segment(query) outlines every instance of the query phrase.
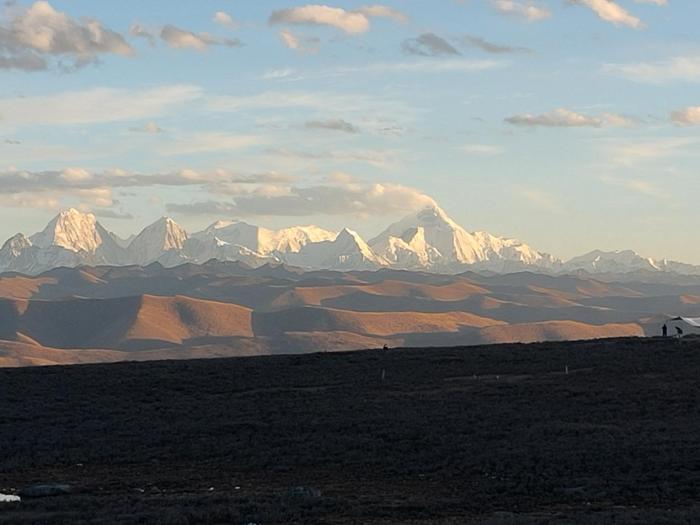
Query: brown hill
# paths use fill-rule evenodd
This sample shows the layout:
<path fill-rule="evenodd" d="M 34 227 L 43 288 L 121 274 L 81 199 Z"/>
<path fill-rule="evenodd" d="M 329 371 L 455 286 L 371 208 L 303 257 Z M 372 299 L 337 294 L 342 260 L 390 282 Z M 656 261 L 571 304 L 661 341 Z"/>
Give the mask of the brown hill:
<path fill-rule="evenodd" d="M 479 332 L 480 343 L 496 343 L 556 341 L 607 338 L 614 337 L 644 337 L 644 330 L 639 324 L 615 324 L 593 325 L 571 321 L 551 321 L 543 322 L 482 328 Z"/>
<path fill-rule="evenodd" d="M 199 300 L 185 297 L 164 297 L 141 296 L 115 299 L 77 299 L 54 301 L 38 301 L 0 300 L 0 339 L 17 341 L 28 337 L 41 346 L 60 348 L 105 348 L 118 349 L 163 347 L 202 337 L 242 336 L 252 338 L 251 310 L 236 305 Z"/>
<path fill-rule="evenodd" d="M 263 335 L 277 335 L 287 332 L 318 332 L 341 331 L 373 336 L 392 336 L 411 333 L 438 332 L 454 332 L 466 327 L 481 327 L 504 324 L 504 322 L 464 312 L 431 313 L 415 312 L 361 312 L 312 307 L 301 307 L 269 312 L 255 313 L 253 317 L 255 333 Z"/>
<path fill-rule="evenodd" d="M 683 285 L 636 282 L 606 282 L 582 276 L 549 276 L 524 272 L 506 275 L 442 275 L 384 270 L 375 272 L 309 272 L 272 265 L 255 269 L 240 264 L 211 262 L 203 265 L 188 264 L 169 269 L 159 266 L 58 268 L 35 278 L 12 274 L 0 275 L 0 340 L 9 342 L 0 364 L 63 363 L 94 359 L 170 359 L 348 350 L 389 346 L 443 346 L 503 342 L 578 339 L 659 333 L 661 324 L 671 316 L 700 317 L 700 279 Z"/>
<path fill-rule="evenodd" d="M 0 341 L 0 368 L 5 368 L 31 366 L 63 365 L 113 362 L 127 360 L 128 353 L 106 350 L 75 350 L 57 349 L 11 341 Z"/>

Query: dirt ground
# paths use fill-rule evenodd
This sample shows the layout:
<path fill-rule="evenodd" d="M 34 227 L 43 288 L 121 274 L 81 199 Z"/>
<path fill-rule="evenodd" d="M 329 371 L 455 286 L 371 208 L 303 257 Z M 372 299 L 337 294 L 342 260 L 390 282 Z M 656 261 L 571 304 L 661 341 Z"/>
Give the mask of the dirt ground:
<path fill-rule="evenodd" d="M 36 483 L 71 484 L 71 494 L 0 505 L 1 523 L 72 523 L 393 524 L 700 523 L 700 343 L 691 340 L 621 339 L 602 341 L 458 348 L 367 351 L 354 353 L 14 369 L 0 370 L 0 493 L 11 493 Z"/>

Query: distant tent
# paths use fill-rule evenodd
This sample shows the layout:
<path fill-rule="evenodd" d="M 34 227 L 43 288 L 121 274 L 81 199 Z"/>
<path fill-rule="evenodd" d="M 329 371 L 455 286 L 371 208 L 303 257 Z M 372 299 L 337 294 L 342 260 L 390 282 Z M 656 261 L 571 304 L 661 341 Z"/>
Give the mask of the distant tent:
<path fill-rule="evenodd" d="M 680 317 L 676 317 L 669 320 L 672 321 L 681 321 L 691 326 L 700 328 L 700 317 L 696 318 Z"/>

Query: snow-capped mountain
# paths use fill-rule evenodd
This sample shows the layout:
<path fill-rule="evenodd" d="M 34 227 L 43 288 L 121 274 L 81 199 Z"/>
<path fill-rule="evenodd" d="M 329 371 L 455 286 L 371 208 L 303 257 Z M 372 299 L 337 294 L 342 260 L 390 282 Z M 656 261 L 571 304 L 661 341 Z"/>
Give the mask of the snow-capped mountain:
<path fill-rule="evenodd" d="M 287 263 L 308 268 L 338 270 L 373 270 L 389 265 L 388 261 L 377 255 L 361 237 L 354 231 L 345 228 L 334 239 L 308 244 L 302 247 L 298 253 L 287 253 Z"/>
<path fill-rule="evenodd" d="M 239 261 L 253 267 L 258 267 L 268 263 L 279 264 L 281 261 L 276 256 L 263 254 L 257 252 L 239 244 L 231 244 L 214 236 L 205 236 L 200 234 L 196 234 L 186 240 L 183 252 L 184 256 L 190 260 L 196 262 L 201 263 L 214 259 L 224 261 Z"/>
<path fill-rule="evenodd" d="M 41 257 L 41 249 L 32 245 L 31 241 L 23 234 L 19 233 L 7 240 L 0 250 L 0 268 L 6 272 L 17 272 L 31 274 L 39 273 L 47 268 L 42 264 Z M 66 265 L 71 266 L 78 263 L 77 258 L 71 258 L 69 261 L 67 257 L 62 262 Z"/>
<path fill-rule="evenodd" d="M 470 233 L 456 223 L 439 206 L 429 206 L 413 214 L 390 226 L 378 236 L 368 243 L 377 254 L 387 260 L 394 266 L 407 269 L 424 269 L 436 271 L 458 271 L 461 266 L 474 265 L 494 270 L 501 270 L 505 263 L 515 263 L 519 265 L 551 268 L 559 262 L 550 255 L 539 252 L 519 241 L 496 237 L 484 232 Z"/>
<path fill-rule="evenodd" d="M 133 263 L 143 265 L 158 262 L 166 266 L 173 266 L 187 261 L 188 259 L 183 252 L 186 242 L 189 237 L 186 231 L 171 218 L 163 217 L 147 227 L 131 241 L 127 249 Z"/>
<path fill-rule="evenodd" d="M 115 240 L 116 236 L 104 228 L 96 219 L 94 214 L 81 212 L 75 209 L 69 209 L 58 214 L 47 226 L 43 231 L 33 235 L 29 239 L 33 246 L 43 249 L 56 248 L 64 249 L 70 252 L 79 254 L 79 258 L 86 263 L 95 264 L 125 264 L 128 260 L 128 255 L 122 246 Z"/>
<path fill-rule="evenodd" d="M 0 272 L 11 271 L 28 274 L 37 274 L 61 266 L 73 267 L 83 265 L 147 265 L 154 262 L 173 267 L 186 262 L 204 263 L 212 259 L 241 262 L 254 267 L 286 264 L 308 269 L 326 269 L 344 271 L 388 268 L 446 273 L 457 273 L 469 270 L 485 270 L 500 273 L 525 270 L 555 274 L 585 272 L 593 274 L 622 274 L 649 273 L 700 276 L 700 267 L 671 261 L 645 258 L 632 251 L 603 252 L 595 251 L 564 262 L 516 240 L 497 237 L 485 232 L 469 232 L 455 222 L 439 206 L 433 205 L 416 212 L 393 224 L 368 243 L 356 232 L 345 228 L 339 234 L 314 226 L 298 226 L 277 230 L 271 230 L 241 221 L 219 221 L 192 236 L 172 219 L 163 217 L 126 241 L 104 228 L 92 214 L 72 209 L 60 213 L 40 232 L 28 237 L 20 233 L 7 240 L 0 250 Z"/>
<path fill-rule="evenodd" d="M 622 271 L 630 271 L 643 270 L 658 271 L 662 269 L 657 265 L 653 259 L 643 257 L 631 250 L 607 252 L 596 250 L 571 259 L 565 263 L 565 268 L 569 271 L 586 271 L 592 273 L 614 273 Z"/>
<path fill-rule="evenodd" d="M 0 251 L 0 268 L 4 271 L 15 271 L 29 273 L 34 273 L 61 266 L 70 266 L 108 264 L 120 265 L 127 264 L 129 260 L 128 254 L 115 240 L 115 236 L 104 228 L 92 213 L 83 213 L 73 208 L 60 213 L 41 231 L 28 238 L 21 234 L 17 234 L 7 241 Z"/>
<path fill-rule="evenodd" d="M 604 273 L 627 273 L 640 271 L 653 272 L 671 272 L 686 275 L 700 275 L 700 267 L 688 264 L 665 260 L 656 260 L 645 257 L 631 250 L 605 252 L 605 251 L 596 250 L 571 259 L 564 264 L 562 269 L 567 272 L 582 271 L 595 274 Z"/>
<path fill-rule="evenodd" d="M 239 221 L 218 221 L 203 231 L 192 236 L 197 239 L 217 239 L 221 242 L 230 245 L 238 245 L 261 255 L 269 255 L 299 252 L 301 248 L 307 244 L 330 240 L 334 240 L 337 234 L 314 226 L 300 226 L 287 228 L 279 230 L 271 230 Z"/>

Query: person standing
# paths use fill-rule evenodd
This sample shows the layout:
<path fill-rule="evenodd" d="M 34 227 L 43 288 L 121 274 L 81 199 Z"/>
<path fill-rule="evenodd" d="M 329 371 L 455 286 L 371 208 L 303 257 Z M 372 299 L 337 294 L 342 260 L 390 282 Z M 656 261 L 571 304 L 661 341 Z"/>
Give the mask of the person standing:
<path fill-rule="evenodd" d="M 663 324 L 662 329 L 662 335 L 663 337 L 667 337 L 668 333 L 668 328 L 666 324 Z"/>

